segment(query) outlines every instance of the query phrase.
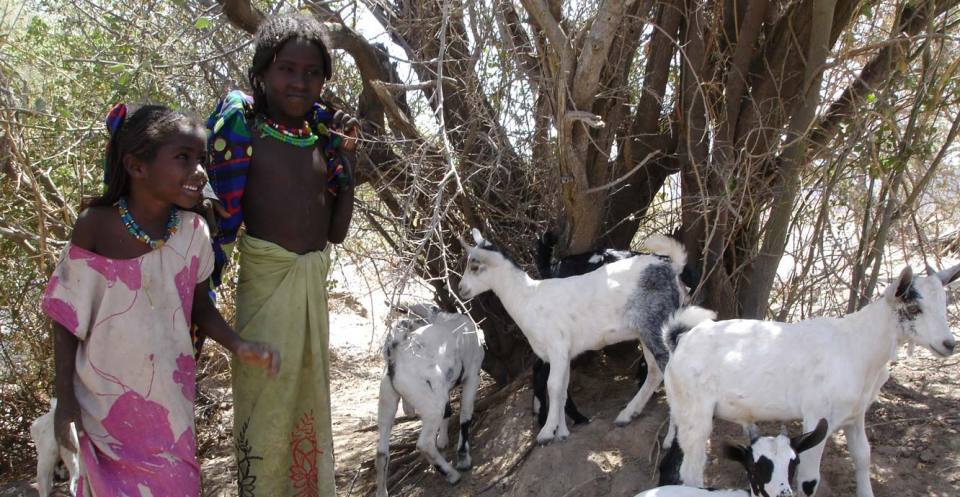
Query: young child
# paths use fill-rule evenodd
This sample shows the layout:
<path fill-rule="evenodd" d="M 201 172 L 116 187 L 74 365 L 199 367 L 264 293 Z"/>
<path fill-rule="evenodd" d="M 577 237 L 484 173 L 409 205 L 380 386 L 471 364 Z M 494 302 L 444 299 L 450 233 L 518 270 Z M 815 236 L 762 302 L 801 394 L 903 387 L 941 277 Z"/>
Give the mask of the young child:
<path fill-rule="evenodd" d="M 268 385 L 262 372 L 239 362 L 233 363 L 234 425 L 240 496 L 335 496 L 329 385 L 328 325 L 326 279 L 330 262 L 330 244 L 344 241 L 353 211 L 354 181 L 350 166 L 340 151 L 355 148 L 356 122 L 321 102 L 321 92 L 332 71 L 330 57 L 322 39 L 322 27 L 316 20 L 299 14 L 265 19 L 256 35 L 253 62 L 249 74 L 253 97 L 236 91 L 226 95 L 209 118 L 210 178 L 228 216 L 220 222 L 216 251 L 219 259 L 214 282 L 226 257 L 220 246 L 235 242 L 240 224 L 245 225 L 245 233 L 238 242 L 240 261 L 236 302 L 238 331 L 243 337 L 271 343 L 279 350 L 285 360 L 276 380 Z"/>
<path fill-rule="evenodd" d="M 200 496 L 200 480 L 194 429 L 195 366 L 189 329 L 193 322 L 233 353 L 238 361 L 273 375 L 279 368 L 279 357 L 271 347 L 242 339 L 229 328 L 207 295 L 213 258 L 207 226 L 198 214 L 181 210 L 197 205 L 206 179 L 202 166 L 206 155 L 205 134 L 200 122 L 162 106 L 144 106 L 128 117 L 126 105 L 116 105 L 106 119 L 110 134 L 105 165 L 106 193 L 92 200 L 78 218 L 71 237 L 50 280 L 41 306 L 54 323 L 57 406 L 55 412 L 55 433 L 59 444 L 74 450 L 68 433 L 73 422 L 79 435 L 81 496 Z"/>

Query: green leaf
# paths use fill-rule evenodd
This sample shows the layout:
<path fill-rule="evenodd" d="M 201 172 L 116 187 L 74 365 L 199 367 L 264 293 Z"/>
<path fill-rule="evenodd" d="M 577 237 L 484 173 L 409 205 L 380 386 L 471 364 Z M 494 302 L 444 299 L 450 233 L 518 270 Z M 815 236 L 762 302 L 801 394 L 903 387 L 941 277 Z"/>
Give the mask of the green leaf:
<path fill-rule="evenodd" d="M 195 27 L 198 29 L 203 30 L 207 29 L 212 26 L 212 21 L 209 17 L 205 16 L 201 16 L 196 19 L 195 23 Z"/>
<path fill-rule="evenodd" d="M 869 93 L 866 98 L 867 102 L 872 104 L 873 103 L 876 101 L 876 97 L 877 98 L 875 93 Z"/>

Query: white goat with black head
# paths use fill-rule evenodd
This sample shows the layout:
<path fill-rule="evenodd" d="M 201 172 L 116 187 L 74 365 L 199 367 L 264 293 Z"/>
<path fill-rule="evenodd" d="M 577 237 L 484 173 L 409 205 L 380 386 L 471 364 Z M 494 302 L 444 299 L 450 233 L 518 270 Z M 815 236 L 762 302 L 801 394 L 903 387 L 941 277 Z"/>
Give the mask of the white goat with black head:
<path fill-rule="evenodd" d="M 413 407 L 423 423 L 416 447 L 433 466 L 452 484 L 458 482 L 462 476 L 456 471 L 471 468 L 469 434 L 475 399 L 480 380 L 479 373 L 484 354 L 481 338 L 472 320 L 463 314 L 445 313 L 429 306 L 412 306 L 410 316 L 400 319 L 394 324 L 383 348 L 386 370 L 381 382 L 378 410 L 379 439 L 376 458 L 377 497 L 387 497 L 387 476 L 389 460 L 389 440 L 399 401 L 403 399 L 405 408 Z M 448 445 L 448 420 L 452 414 L 448 394 L 456 384 L 462 384 L 460 407 L 460 427 L 455 470 L 439 451 Z"/>
<path fill-rule="evenodd" d="M 724 444 L 722 453 L 726 458 L 739 462 L 746 469 L 749 490 L 733 489 L 721 490 L 675 485 L 664 486 L 642 492 L 634 497 L 790 497 L 794 495 L 792 484 L 801 453 L 820 444 L 826 436 L 828 425 L 826 419 L 820 419 L 815 430 L 789 439 L 784 432 L 777 436 L 751 436 L 751 446 Z"/>
<path fill-rule="evenodd" d="M 758 421 L 802 419 L 805 429 L 812 429 L 819 418 L 826 418 L 832 431 L 843 427 L 855 466 L 858 497 L 873 497 L 870 479 L 870 449 L 865 430 L 864 415 L 889 376 L 889 362 L 896 357 L 899 346 L 905 342 L 926 347 L 939 357 L 952 355 L 956 343 L 947 323 L 945 286 L 960 274 L 960 265 L 937 273 L 931 269 L 928 276 L 915 278 L 909 266 L 903 270 L 897 283 L 889 286 L 882 297 L 858 311 L 840 318 L 823 317 L 792 323 L 752 320 L 712 321 L 710 312 L 693 307 L 682 310 L 664 329 L 665 340 L 673 351 L 664 376 L 672 423 L 667 438 L 675 455 L 678 440 L 683 459 L 678 475 L 686 485 L 702 486 L 706 444 L 710 436 L 714 416 L 746 426 Z M 824 445 L 820 444 L 802 456 L 796 477 L 803 494 L 813 496 L 820 482 L 819 467 Z M 668 455 L 661 466 L 661 475 L 675 474 L 675 459 Z"/>
<path fill-rule="evenodd" d="M 662 380 L 662 370 L 669 356 L 659 329 L 679 306 L 683 295 L 678 278 L 685 263 L 686 254 L 679 242 L 662 236 L 650 237 L 646 246 L 665 256 L 642 255 L 611 263 L 587 274 L 558 279 L 534 280 L 482 237 L 478 230 L 472 230 L 476 244 L 474 248 L 461 240 L 467 255 L 467 264 L 459 286 L 460 296 L 468 299 L 490 290 L 494 292 L 527 339 L 536 355 L 552 366 L 547 384 L 549 403 L 547 421 L 536 438 L 540 444 L 546 443 L 556 438 L 564 439 L 570 435 L 563 411 L 569 379 L 569 361 L 585 350 L 598 350 L 607 345 L 631 339 L 640 339 L 649 369 L 644 385 L 617 418 L 617 424 L 624 424 L 641 411 Z"/>

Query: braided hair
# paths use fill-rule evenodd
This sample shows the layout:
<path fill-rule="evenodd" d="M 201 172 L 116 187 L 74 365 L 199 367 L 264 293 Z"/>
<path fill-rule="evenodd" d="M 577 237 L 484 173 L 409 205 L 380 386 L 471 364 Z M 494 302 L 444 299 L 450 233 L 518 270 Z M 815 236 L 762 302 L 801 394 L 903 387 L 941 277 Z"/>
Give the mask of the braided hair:
<path fill-rule="evenodd" d="M 155 158 L 158 150 L 166 141 L 171 134 L 179 130 L 183 124 L 203 130 L 202 123 L 196 118 L 164 106 L 156 105 L 144 105 L 127 118 L 128 107 L 124 104 L 117 104 L 111 109 L 105 121 L 110 135 L 106 150 L 104 178 L 105 190 L 100 196 L 90 198 L 83 202 L 83 208 L 114 205 L 121 197 L 129 196 L 130 186 L 130 176 L 123 164 L 123 158 L 129 154 L 141 161 L 148 162 Z"/>
<path fill-rule="evenodd" d="M 261 77 L 267 70 L 285 44 L 291 40 L 298 39 L 314 44 L 320 52 L 323 65 L 324 81 L 329 80 L 332 75 L 332 64 L 329 52 L 324 41 L 324 29 L 321 23 L 312 17 L 298 13 L 294 13 L 266 18 L 260 25 L 255 36 L 255 51 L 252 63 L 248 73 L 248 78 L 252 89 L 254 100 L 253 112 L 263 114 L 266 110 L 266 96 Z"/>

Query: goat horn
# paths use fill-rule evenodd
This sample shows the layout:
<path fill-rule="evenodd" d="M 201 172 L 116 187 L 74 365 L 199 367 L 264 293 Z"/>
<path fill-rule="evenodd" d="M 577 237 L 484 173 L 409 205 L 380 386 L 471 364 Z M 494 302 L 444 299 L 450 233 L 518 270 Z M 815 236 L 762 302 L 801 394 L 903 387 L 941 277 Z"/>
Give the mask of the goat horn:
<path fill-rule="evenodd" d="M 926 264 L 926 271 L 928 276 L 932 276 L 937 274 L 937 271 L 933 267 L 928 264 Z"/>
<path fill-rule="evenodd" d="M 478 246 L 481 245 L 484 240 L 478 228 L 473 228 L 471 231 L 473 237 L 475 242 Z"/>
<path fill-rule="evenodd" d="M 941 281 L 941 283 L 945 286 L 949 284 L 955 280 L 960 274 L 960 263 L 950 268 L 940 271 L 937 275 Z"/>
<path fill-rule="evenodd" d="M 463 237 L 459 236 L 457 238 L 461 245 L 465 251 L 471 249 L 469 248 L 473 248 L 465 241 Z"/>

